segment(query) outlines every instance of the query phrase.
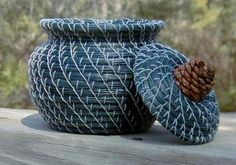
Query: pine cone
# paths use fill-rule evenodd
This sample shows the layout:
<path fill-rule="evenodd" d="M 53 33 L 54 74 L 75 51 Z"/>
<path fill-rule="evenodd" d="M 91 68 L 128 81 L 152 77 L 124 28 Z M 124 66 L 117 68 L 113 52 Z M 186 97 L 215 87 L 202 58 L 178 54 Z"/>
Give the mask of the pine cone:
<path fill-rule="evenodd" d="M 178 67 L 174 69 L 174 76 L 178 85 L 184 94 L 192 100 L 198 102 L 202 100 L 208 94 L 209 94 L 212 89 L 214 84 L 215 84 L 215 69 L 212 65 L 207 65 L 202 59 L 198 58 L 196 58 L 192 59 L 183 65 Z"/>

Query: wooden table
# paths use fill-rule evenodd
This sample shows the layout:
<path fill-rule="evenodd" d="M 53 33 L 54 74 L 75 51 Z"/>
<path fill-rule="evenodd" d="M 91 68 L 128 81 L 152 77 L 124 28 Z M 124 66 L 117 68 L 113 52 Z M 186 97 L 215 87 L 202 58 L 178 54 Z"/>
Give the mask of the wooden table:
<path fill-rule="evenodd" d="M 38 113 L 34 110 L 8 109 L 0 108 L 0 164 L 14 164 L 18 165 L 25 164 L 47 164 L 54 165 L 67 164 L 88 164 L 105 165 L 122 164 L 127 165 L 177 164 L 214 164 L 225 165 L 229 164 L 236 165 L 236 113 L 221 114 L 221 121 L 218 133 L 214 141 L 203 145 L 187 145 L 161 127 L 157 122 L 148 132 L 139 134 L 127 135 L 104 136 L 86 135 L 63 133 L 51 130 Z"/>

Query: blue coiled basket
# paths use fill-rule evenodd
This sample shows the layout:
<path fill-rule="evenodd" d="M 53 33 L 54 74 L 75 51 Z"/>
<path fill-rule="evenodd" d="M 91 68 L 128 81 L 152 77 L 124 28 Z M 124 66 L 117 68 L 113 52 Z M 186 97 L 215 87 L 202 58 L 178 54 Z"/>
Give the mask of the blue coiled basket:
<path fill-rule="evenodd" d="M 45 19 L 41 20 L 40 24 L 44 30 L 48 33 L 49 39 L 45 42 L 38 46 L 32 54 L 29 61 L 29 70 L 30 92 L 33 101 L 40 113 L 50 126 L 58 130 L 77 133 L 98 134 L 113 134 L 128 133 L 144 131 L 151 127 L 155 119 L 144 104 L 141 98 L 137 92 L 133 80 L 133 64 L 138 50 L 144 45 L 154 43 L 157 35 L 164 25 L 163 21 L 155 20 L 139 20 L 127 19 L 109 20 L 79 19 L 68 19 Z"/>

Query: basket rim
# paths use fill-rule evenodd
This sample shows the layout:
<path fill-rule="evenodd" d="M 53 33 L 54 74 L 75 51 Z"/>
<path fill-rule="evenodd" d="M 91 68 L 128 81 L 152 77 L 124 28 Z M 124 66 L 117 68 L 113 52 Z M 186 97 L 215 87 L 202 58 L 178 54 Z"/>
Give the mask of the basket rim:
<path fill-rule="evenodd" d="M 136 31 L 134 30 L 142 31 L 146 31 L 144 30 L 151 31 L 160 31 L 164 28 L 165 24 L 162 20 L 156 19 L 157 20 L 149 19 L 132 19 L 128 18 L 114 19 L 95 19 L 89 18 L 85 19 L 75 18 L 45 18 L 47 19 L 43 19 L 40 21 L 40 25 L 47 31 L 56 31 L 54 30 L 65 31 L 75 32 L 84 31 L 84 28 L 85 29 L 89 31 L 97 30 L 112 31 Z"/>

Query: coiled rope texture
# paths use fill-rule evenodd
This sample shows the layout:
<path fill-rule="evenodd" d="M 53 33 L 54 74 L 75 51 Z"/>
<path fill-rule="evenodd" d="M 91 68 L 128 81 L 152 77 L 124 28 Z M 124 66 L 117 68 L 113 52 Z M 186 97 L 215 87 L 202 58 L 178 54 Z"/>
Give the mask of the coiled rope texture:
<path fill-rule="evenodd" d="M 156 43 L 147 45 L 141 48 L 134 65 L 135 82 L 138 91 L 146 105 L 149 109 L 152 115 L 154 115 L 159 122 L 172 133 L 183 140 L 193 144 L 200 144 L 208 142 L 212 140 L 218 128 L 219 122 L 219 109 L 214 90 L 204 98 L 204 100 L 200 102 L 195 102 L 187 98 L 178 87 L 173 76 L 173 70 L 178 66 L 185 63 L 189 60 L 183 55 L 170 47 Z"/>
<path fill-rule="evenodd" d="M 133 66 L 136 54 L 140 47 L 146 44 L 155 42 L 155 37 L 165 24 L 161 21 L 139 20 L 124 19 L 120 20 L 97 20 L 89 19 L 85 20 L 77 19 L 66 19 L 43 19 L 40 24 L 48 34 L 49 40 L 36 48 L 32 54 L 29 61 L 29 72 L 30 92 L 34 103 L 43 117 L 52 127 L 61 131 L 94 134 L 115 134 L 137 132 L 146 130 L 151 127 L 154 119 L 143 103 L 135 88 L 133 80 Z"/>

